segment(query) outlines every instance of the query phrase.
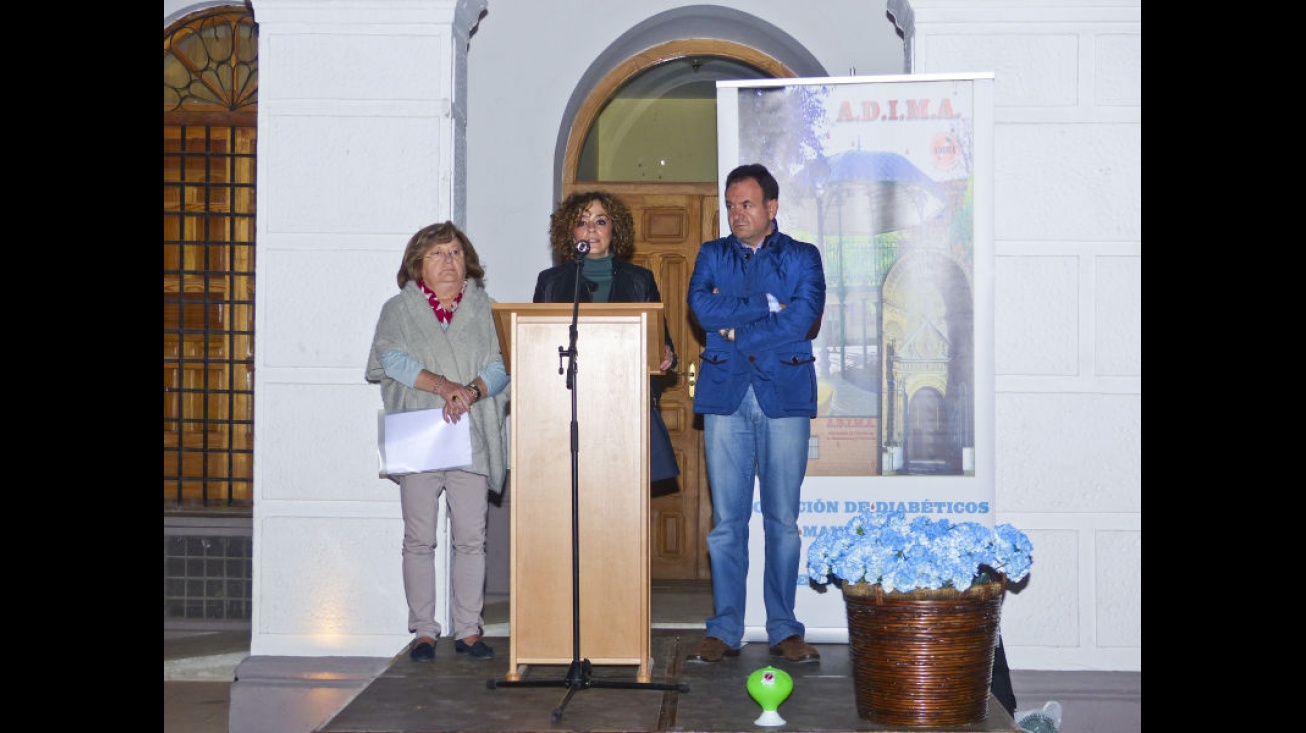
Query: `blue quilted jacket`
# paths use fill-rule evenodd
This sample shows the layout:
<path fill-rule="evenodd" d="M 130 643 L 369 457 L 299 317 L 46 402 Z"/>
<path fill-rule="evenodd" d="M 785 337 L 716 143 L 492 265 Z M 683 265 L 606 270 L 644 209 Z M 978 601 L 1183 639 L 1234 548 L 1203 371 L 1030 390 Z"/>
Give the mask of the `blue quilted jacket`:
<path fill-rule="evenodd" d="M 701 354 L 694 400 L 694 413 L 729 414 L 736 410 L 751 383 L 761 408 L 768 417 L 815 417 L 817 412 L 817 381 L 811 340 L 818 331 L 825 304 L 826 286 L 820 252 L 814 245 L 792 239 L 776 229 L 755 253 L 733 235 L 704 243 L 698 253 L 686 300 L 698 323 L 706 332 L 706 346 Z M 776 313 L 769 313 L 767 292 L 787 306 Z M 735 328 L 735 342 L 728 341 L 718 333 L 720 329 Z"/>

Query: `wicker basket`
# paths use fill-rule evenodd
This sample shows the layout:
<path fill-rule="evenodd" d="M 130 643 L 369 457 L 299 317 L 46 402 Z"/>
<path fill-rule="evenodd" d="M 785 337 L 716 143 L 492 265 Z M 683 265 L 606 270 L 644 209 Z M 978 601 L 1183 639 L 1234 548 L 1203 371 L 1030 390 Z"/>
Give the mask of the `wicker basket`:
<path fill-rule="evenodd" d="M 880 585 L 843 583 L 858 716 L 881 724 L 920 727 L 960 726 L 980 723 L 987 715 L 993 662 L 1006 580 L 974 585 L 962 594 L 951 588 L 885 593 Z"/>

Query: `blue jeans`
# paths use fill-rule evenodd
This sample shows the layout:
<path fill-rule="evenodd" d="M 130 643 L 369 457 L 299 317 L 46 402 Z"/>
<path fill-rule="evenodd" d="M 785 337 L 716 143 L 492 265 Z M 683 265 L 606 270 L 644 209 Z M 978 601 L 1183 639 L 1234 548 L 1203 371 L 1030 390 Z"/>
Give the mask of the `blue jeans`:
<path fill-rule="evenodd" d="M 768 641 L 772 646 L 792 635 L 805 635 L 805 626 L 797 620 L 794 611 L 801 546 L 798 519 L 802 483 L 805 475 L 812 420 L 806 417 L 768 418 L 762 411 L 750 386 L 733 415 L 704 414 L 706 460 L 713 504 L 713 527 L 707 539 L 712 574 L 715 615 L 706 620 L 706 635 L 718 638 L 734 649 L 742 644 L 749 559 L 749 529 L 755 478 L 759 478 L 765 544 L 763 591 Z"/>

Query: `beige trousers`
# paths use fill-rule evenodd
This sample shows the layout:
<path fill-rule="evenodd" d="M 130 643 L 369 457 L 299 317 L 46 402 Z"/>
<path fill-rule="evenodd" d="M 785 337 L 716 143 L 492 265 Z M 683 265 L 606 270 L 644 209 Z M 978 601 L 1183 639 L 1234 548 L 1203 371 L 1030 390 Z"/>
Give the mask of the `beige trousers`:
<path fill-rule="evenodd" d="M 435 549 L 437 545 L 437 524 L 439 500 L 442 493 L 446 495 L 451 523 L 452 564 L 452 638 L 459 639 L 482 633 L 484 594 L 486 575 L 485 549 L 488 505 L 486 476 L 458 470 L 417 473 L 400 477 L 401 506 L 404 523 L 402 565 L 404 588 L 409 611 L 409 630 L 418 637 L 427 636 L 438 640 L 443 629 L 435 618 L 436 590 Z"/>

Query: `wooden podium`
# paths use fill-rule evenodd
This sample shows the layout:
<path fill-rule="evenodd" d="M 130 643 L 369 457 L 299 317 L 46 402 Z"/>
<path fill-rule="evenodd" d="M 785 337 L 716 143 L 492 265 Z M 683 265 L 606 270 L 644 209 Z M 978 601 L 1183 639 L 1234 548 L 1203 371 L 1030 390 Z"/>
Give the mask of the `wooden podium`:
<path fill-rule="evenodd" d="M 580 657 L 596 665 L 638 665 L 638 682 L 651 679 L 649 467 L 650 374 L 659 374 L 664 332 L 662 303 L 581 303 L 578 310 L 576 350 L 576 415 Z M 504 361 L 511 376 L 510 429 L 510 643 L 507 681 L 520 680 L 529 665 L 568 665 L 574 661 L 574 637 L 572 510 L 572 391 L 566 386 L 573 303 L 493 304 Z"/>

